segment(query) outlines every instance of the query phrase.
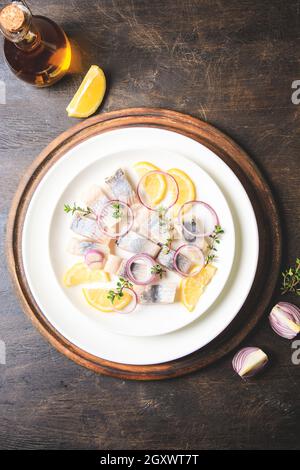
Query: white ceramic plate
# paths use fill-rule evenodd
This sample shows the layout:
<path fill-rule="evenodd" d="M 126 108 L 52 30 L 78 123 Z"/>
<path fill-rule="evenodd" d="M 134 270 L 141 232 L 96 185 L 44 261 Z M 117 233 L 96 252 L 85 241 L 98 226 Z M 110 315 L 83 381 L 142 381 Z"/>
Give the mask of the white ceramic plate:
<path fill-rule="evenodd" d="M 256 270 L 258 253 L 258 240 L 257 225 L 251 204 L 241 184 L 225 163 L 205 147 L 190 139 L 172 132 L 155 129 L 133 128 L 114 131 L 91 138 L 71 150 L 47 173 L 34 194 L 26 216 L 23 234 L 23 249 L 25 272 L 31 289 L 40 307 L 54 327 L 70 341 L 90 353 L 112 361 L 136 364 L 147 364 L 168 361 L 192 352 L 212 340 L 230 323 L 243 303 L 251 287 Z M 189 313 L 176 304 L 165 317 L 164 307 L 155 312 L 158 307 L 144 307 L 155 320 L 151 335 L 182 327 L 186 321 L 193 321 L 190 325 L 167 335 L 138 338 L 133 336 L 123 336 L 115 332 L 130 333 L 129 320 L 132 328 L 137 325 L 135 334 L 148 334 L 153 321 L 146 319 L 146 330 L 140 314 L 137 323 L 133 321 L 135 315 L 119 315 L 110 320 L 108 315 L 100 313 L 85 305 L 79 289 L 68 295 L 61 285 L 60 280 L 67 261 L 65 250 L 68 222 L 62 210 L 63 203 L 72 200 L 85 183 L 94 182 L 95 169 L 101 173 L 101 179 L 120 164 L 127 166 L 129 161 L 148 160 L 153 151 L 152 162 L 158 158 L 162 167 L 162 156 L 172 155 L 172 165 L 168 160 L 164 168 L 177 166 L 197 173 L 205 188 L 209 189 L 203 198 L 217 209 L 228 236 L 224 237 L 224 263 L 219 263 L 220 270 L 224 269 L 223 275 L 215 279 L 215 288 L 220 295 L 217 299 L 207 288 L 206 304 L 190 318 Z M 236 254 L 234 268 L 227 280 L 230 271 L 234 247 L 234 225 L 236 233 Z M 229 203 L 234 219 L 233 223 L 223 194 Z M 207 175 L 211 175 L 221 188 L 222 193 Z M 245 264 L 245 246 L 247 250 L 247 260 Z M 227 251 L 232 254 L 226 258 Z M 192 161 L 199 165 L 197 169 Z"/>
<path fill-rule="evenodd" d="M 186 158 L 159 148 L 152 147 L 140 150 L 132 149 L 114 153 L 112 142 L 104 146 L 100 135 L 93 138 L 93 148 L 86 151 L 86 145 L 82 144 L 77 148 L 70 151 L 61 163 L 65 177 L 62 185 L 56 185 L 56 192 L 51 196 L 47 196 L 47 205 L 55 210 L 43 229 L 46 244 L 46 230 L 49 235 L 49 253 L 44 251 L 43 257 L 49 266 L 49 257 L 58 283 L 60 284 L 66 269 L 82 259 L 68 254 L 66 250 L 67 241 L 75 234 L 70 231 L 71 217 L 66 215 L 63 210 L 64 203 L 80 202 L 80 195 L 83 190 L 96 183 L 104 183 L 104 178 L 111 175 L 120 167 L 125 169 L 128 176 L 136 187 L 138 178 L 133 169 L 133 164 L 139 161 L 150 161 L 164 170 L 176 167 L 183 170 L 192 177 L 196 185 L 198 198 L 210 204 L 216 211 L 220 218 L 220 223 L 225 231 L 218 252 L 217 272 L 201 298 L 195 310 L 191 313 L 179 302 L 167 305 L 138 305 L 134 312 L 128 315 L 120 313 L 105 313 L 92 308 L 86 301 L 82 293 L 82 287 L 65 288 L 61 287 L 61 291 L 64 296 L 61 300 L 63 309 L 72 309 L 74 315 L 85 315 L 92 319 L 98 328 L 105 328 L 115 333 L 137 336 L 151 336 L 169 333 L 185 326 L 193 321 L 206 311 L 218 297 L 228 278 L 232 265 L 234 254 L 235 238 L 233 221 L 229 208 L 223 195 L 210 176 L 197 165 Z M 168 272 L 166 282 L 180 283 L 180 278 L 177 274 Z M 56 179 L 55 170 L 46 184 L 53 186 Z M 133 256 L 117 248 L 116 253 L 125 258 Z M 71 165 L 72 171 L 67 167 L 67 158 L 72 158 Z M 39 277 L 33 281 L 35 287 L 39 282 Z M 35 296 L 40 294 L 35 288 Z M 95 288 L 96 283 L 89 286 Z M 44 199 L 40 196 L 40 202 Z"/>

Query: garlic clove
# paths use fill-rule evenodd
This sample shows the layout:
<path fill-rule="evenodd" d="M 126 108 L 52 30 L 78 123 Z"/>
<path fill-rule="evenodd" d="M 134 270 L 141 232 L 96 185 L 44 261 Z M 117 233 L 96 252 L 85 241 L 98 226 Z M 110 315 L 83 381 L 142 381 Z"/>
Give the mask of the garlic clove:
<path fill-rule="evenodd" d="M 279 335 L 283 337 L 288 339 L 292 339 L 296 337 L 300 332 L 300 309 L 296 306 L 292 304 L 285 302 L 280 302 L 274 306 L 269 316 L 270 325 L 275 332 Z"/>
<path fill-rule="evenodd" d="M 247 347 L 237 352 L 232 361 L 232 365 L 235 372 L 239 374 L 243 378 L 251 377 L 258 373 L 268 362 L 268 357 L 261 349 L 254 347 Z"/>

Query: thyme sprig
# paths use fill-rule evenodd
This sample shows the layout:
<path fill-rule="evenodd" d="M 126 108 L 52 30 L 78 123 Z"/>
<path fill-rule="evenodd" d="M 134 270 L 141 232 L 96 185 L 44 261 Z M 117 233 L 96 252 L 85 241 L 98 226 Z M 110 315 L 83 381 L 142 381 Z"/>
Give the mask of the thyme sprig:
<path fill-rule="evenodd" d="M 157 264 L 153 266 L 152 266 L 151 270 L 151 274 L 158 274 L 161 280 L 163 276 L 163 273 L 167 272 L 166 271 L 161 265 Z"/>
<path fill-rule="evenodd" d="M 114 210 L 113 214 L 111 215 L 116 219 L 120 219 L 122 216 L 122 212 L 120 203 L 115 203 L 113 204 L 112 205 L 112 206 Z"/>
<path fill-rule="evenodd" d="M 166 216 L 167 210 L 168 209 L 163 206 L 159 206 L 157 212 L 158 210 L 159 224 L 161 227 L 166 225 L 167 223 Z"/>
<path fill-rule="evenodd" d="M 206 265 L 212 262 L 216 259 L 216 255 L 217 249 L 216 244 L 220 244 L 220 237 L 224 232 L 220 225 L 216 225 L 214 230 L 212 234 L 209 236 L 210 242 L 208 246 L 208 252 L 206 257 L 206 261 L 205 263 Z"/>
<path fill-rule="evenodd" d="M 171 248 L 172 238 L 167 238 L 165 243 L 162 244 L 161 247 L 162 245 L 162 250 L 163 254 L 168 254 L 170 252 Z"/>
<path fill-rule="evenodd" d="M 79 205 L 78 207 L 74 201 L 73 206 L 71 206 L 68 204 L 64 204 L 64 210 L 66 213 L 70 213 L 71 212 L 73 216 L 75 212 L 79 212 L 84 216 L 91 215 L 89 214 L 93 213 L 92 209 L 89 207 L 85 208 L 87 209 L 81 208 Z"/>
<path fill-rule="evenodd" d="M 117 282 L 117 286 L 115 290 L 109 290 L 107 297 L 111 302 L 113 304 L 116 298 L 119 300 L 124 296 L 124 288 L 132 288 L 133 286 L 134 285 L 127 280 L 122 277 L 119 277 L 119 281 Z"/>
<path fill-rule="evenodd" d="M 300 258 L 296 258 L 296 260 L 295 265 L 288 268 L 283 272 L 282 273 L 283 281 L 282 279 L 281 294 L 285 294 L 289 292 L 294 293 L 299 296 L 300 296 Z"/>

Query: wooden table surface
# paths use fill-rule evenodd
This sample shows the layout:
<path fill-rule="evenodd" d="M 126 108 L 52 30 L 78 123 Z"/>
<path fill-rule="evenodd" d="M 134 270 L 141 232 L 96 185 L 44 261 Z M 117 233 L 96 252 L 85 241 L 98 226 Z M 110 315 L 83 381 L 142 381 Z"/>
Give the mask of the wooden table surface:
<path fill-rule="evenodd" d="M 275 449 L 280 448 L 295 449 L 300 447 L 300 365 L 292 365 L 291 342 L 275 335 L 264 319 L 245 343 L 261 347 L 269 354 L 271 365 L 260 377 L 245 383 L 232 373 L 230 355 L 202 372 L 174 380 L 146 383 L 125 381 L 99 376 L 78 366 L 61 355 L 42 338 L 24 315 L 15 297 L 6 267 L 4 243 L 7 214 L 20 177 L 39 152 L 57 135 L 74 124 L 76 120 L 66 117 L 65 108 L 90 64 L 99 64 L 108 76 L 109 90 L 101 112 L 134 106 L 158 106 L 185 112 L 210 122 L 234 138 L 252 157 L 264 174 L 274 193 L 281 215 L 284 234 L 284 265 L 291 263 L 299 253 L 300 181 L 299 145 L 300 107 L 291 102 L 291 83 L 299 78 L 300 4 L 295 0 L 119 0 L 32 0 L 28 2 L 36 14 L 44 14 L 62 24 L 72 41 L 76 57 L 72 74 L 50 89 L 34 89 L 11 75 L 1 56 L 0 79 L 6 83 L 7 103 L 0 105 L 1 264 L 0 339 L 6 343 L 6 365 L 0 365 L 0 448 L 121 449 Z M 287 300 L 300 304 L 300 300 L 287 296 Z M 278 290 L 274 303 L 281 297 Z"/>

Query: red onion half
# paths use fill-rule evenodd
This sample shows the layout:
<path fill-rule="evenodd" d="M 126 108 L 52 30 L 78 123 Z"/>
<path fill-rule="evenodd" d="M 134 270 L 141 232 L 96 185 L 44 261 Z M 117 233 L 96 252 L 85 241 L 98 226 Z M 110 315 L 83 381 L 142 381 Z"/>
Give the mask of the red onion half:
<path fill-rule="evenodd" d="M 290 303 L 284 302 L 280 302 L 274 306 L 270 313 L 269 318 L 270 324 L 273 330 L 280 336 L 288 339 L 292 339 L 296 337 L 300 332 L 300 309 L 296 306 Z"/>
<path fill-rule="evenodd" d="M 156 274 L 151 272 L 151 269 L 157 264 L 153 258 L 149 255 L 144 253 L 140 253 L 134 256 L 127 260 L 126 267 L 126 273 L 129 280 L 133 283 L 137 285 L 147 285 L 153 282 L 157 278 Z M 143 265 L 149 268 L 149 276 L 145 279 L 138 279 L 134 274 L 133 269 L 132 271 L 133 264 L 137 264 L 142 261 L 141 266 Z"/>
<path fill-rule="evenodd" d="M 255 375 L 264 368 L 268 361 L 268 356 L 260 349 L 256 347 L 245 347 L 236 353 L 232 361 L 232 366 L 236 373 L 240 375 L 240 377 L 245 378 L 251 377 Z"/>
<path fill-rule="evenodd" d="M 183 232 L 188 234 L 193 237 L 205 237 L 211 235 L 215 229 L 216 226 L 219 225 L 219 219 L 214 209 L 208 204 L 202 201 L 193 200 L 187 202 L 182 205 L 178 213 L 178 221 L 182 228 Z M 192 220 L 194 220 L 195 224 L 192 232 L 186 225 L 190 225 Z"/>
<path fill-rule="evenodd" d="M 174 269 L 181 275 L 185 277 L 191 277 L 196 275 L 200 272 L 203 267 L 205 263 L 205 258 L 201 249 L 197 245 L 189 244 L 184 244 L 178 248 L 175 252 L 173 262 Z M 179 259 L 181 258 L 177 258 L 181 255 L 191 261 L 191 265 L 188 271 L 184 271 L 180 270 Z"/>
<path fill-rule="evenodd" d="M 143 175 L 139 182 L 137 186 L 137 194 L 140 201 L 147 209 L 154 211 L 161 211 L 162 207 L 165 212 L 169 209 L 176 204 L 179 194 L 179 188 L 177 183 L 174 177 L 170 174 L 166 172 L 158 170 L 153 170 Z M 166 186 L 163 199 L 156 203 L 150 200 L 147 196 L 147 192 L 145 186 L 146 179 L 152 175 L 161 175 L 164 179 Z"/>
<path fill-rule="evenodd" d="M 119 313 L 123 314 L 127 314 L 132 313 L 135 309 L 137 305 L 138 301 L 138 298 L 136 293 L 133 289 L 129 288 L 125 288 L 124 287 L 123 292 L 126 292 L 131 296 L 132 300 L 127 306 L 122 309 L 119 309 L 113 305 L 112 306 L 113 311 Z"/>
<path fill-rule="evenodd" d="M 99 228 L 103 234 L 111 238 L 117 238 L 122 236 L 129 232 L 133 226 L 134 218 L 133 212 L 130 206 L 124 202 L 119 200 L 110 200 L 104 205 L 98 215 L 97 220 Z"/>

